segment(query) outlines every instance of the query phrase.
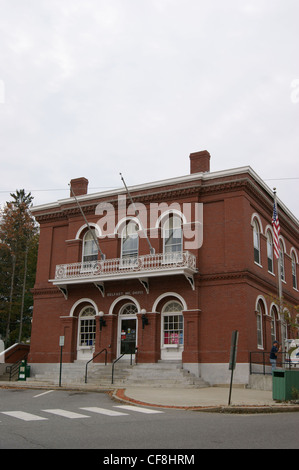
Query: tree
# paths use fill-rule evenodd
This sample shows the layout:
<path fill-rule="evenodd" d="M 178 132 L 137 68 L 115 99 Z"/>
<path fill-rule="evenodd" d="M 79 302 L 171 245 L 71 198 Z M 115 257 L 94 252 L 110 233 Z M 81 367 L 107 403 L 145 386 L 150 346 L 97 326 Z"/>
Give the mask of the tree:
<path fill-rule="evenodd" d="M 7 202 L 3 210 L 0 225 L 0 254 L 1 276 L 0 312 L 1 316 L 0 331 L 5 340 L 6 347 L 17 340 L 21 342 L 23 335 L 23 328 L 24 318 L 31 323 L 32 300 L 32 296 L 29 289 L 33 286 L 35 276 L 37 247 L 38 243 L 38 230 L 34 219 L 30 212 L 30 208 L 33 198 L 30 193 L 26 194 L 24 189 L 11 194 L 12 200 Z M 24 332 L 26 337 L 29 333 L 28 328 Z"/>

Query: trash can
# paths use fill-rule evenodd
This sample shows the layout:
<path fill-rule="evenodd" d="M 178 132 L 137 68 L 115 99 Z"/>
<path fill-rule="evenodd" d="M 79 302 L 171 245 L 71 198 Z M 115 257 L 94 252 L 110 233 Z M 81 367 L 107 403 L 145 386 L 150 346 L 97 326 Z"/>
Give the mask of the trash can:
<path fill-rule="evenodd" d="M 19 368 L 18 380 L 21 381 L 25 381 L 27 377 L 30 377 L 30 366 L 28 365 L 26 360 L 22 360 L 20 365 Z"/>
<path fill-rule="evenodd" d="M 285 401 L 292 400 L 294 391 L 298 391 L 296 392 L 299 393 L 299 370 L 293 370 L 289 369 L 289 370 L 273 370 L 272 389 L 272 396 L 273 400 Z"/>

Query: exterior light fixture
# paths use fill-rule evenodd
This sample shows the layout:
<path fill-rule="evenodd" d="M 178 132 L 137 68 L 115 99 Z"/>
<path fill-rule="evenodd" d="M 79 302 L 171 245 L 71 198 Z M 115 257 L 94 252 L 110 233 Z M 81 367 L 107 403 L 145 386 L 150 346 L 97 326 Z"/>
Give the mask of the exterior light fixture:
<path fill-rule="evenodd" d="M 148 319 L 146 315 L 146 310 L 144 309 L 141 310 L 142 316 L 142 328 L 143 330 L 145 326 L 148 325 Z"/>
<path fill-rule="evenodd" d="M 100 320 L 100 331 L 102 331 L 102 327 L 106 326 L 106 320 L 104 320 L 103 315 L 104 317 L 104 312 L 100 311 L 102 312 L 99 312 Z"/>

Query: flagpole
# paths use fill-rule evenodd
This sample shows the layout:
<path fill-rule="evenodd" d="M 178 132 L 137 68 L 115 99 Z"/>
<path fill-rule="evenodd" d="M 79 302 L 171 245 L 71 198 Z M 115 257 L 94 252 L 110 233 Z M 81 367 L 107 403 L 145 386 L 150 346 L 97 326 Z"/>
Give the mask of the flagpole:
<path fill-rule="evenodd" d="M 96 237 L 94 232 L 91 228 L 83 211 L 79 203 L 71 185 L 70 183 L 69 185 L 70 189 L 73 196 L 81 213 L 81 214 L 94 241 L 100 254 L 102 260 L 105 260 L 105 256 L 100 247 L 97 237 Z"/>
<path fill-rule="evenodd" d="M 279 306 L 280 317 L 281 319 L 282 311 L 282 285 L 281 272 L 280 253 L 280 248 L 279 237 L 278 239 L 278 244 L 279 250 L 277 260 L 277 265 L 278 271 L 277 269 L 278 275 L 278 288 Z M 277 199 L 276 188 L 273 188 L 274 196 L 274 206 L 276 210 L 276 219 L 278 219 L 278 214 Z M 279 235 L 280 234 L 277 234 L 277 238 Z"/>
<path fill-rule="evenodd" d="M 135 213 L 135 215 L 138 219 L 143 232 L 145 237 L 146 237 L 150 250 L 151 255 L 152 254 L 155 254 L 155 250 L 152 246 L 145 230 L 139 217 L 139 212 L 136 207 L 132 197 L 126 184 L 124 179 L 122 175 L 122 173 L 120 173 L 121 180 L 122 180 L 127 193 L 133 206 Z"/>

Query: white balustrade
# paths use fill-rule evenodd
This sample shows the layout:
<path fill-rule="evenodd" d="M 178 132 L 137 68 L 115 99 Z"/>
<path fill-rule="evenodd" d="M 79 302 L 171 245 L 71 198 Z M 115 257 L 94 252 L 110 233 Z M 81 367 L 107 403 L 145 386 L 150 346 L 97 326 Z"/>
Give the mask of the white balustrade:
<path fill-rule="evenodd" d="M 169 270 L 176 268 L 184 268 L 194 272 L 196 271 L 196 257 L 192 254 L 188 252 L 176 252 L 170 253 L 151 254 L 134 258 L 118 258 L 76 263 L 56 265 L 55 280 L 65 279 L 64 280 L 80 278 L 89 278 L 98 277 L 105 278 L 105 276 L 118 275 L 127 273 L 154 272 Z"/>

